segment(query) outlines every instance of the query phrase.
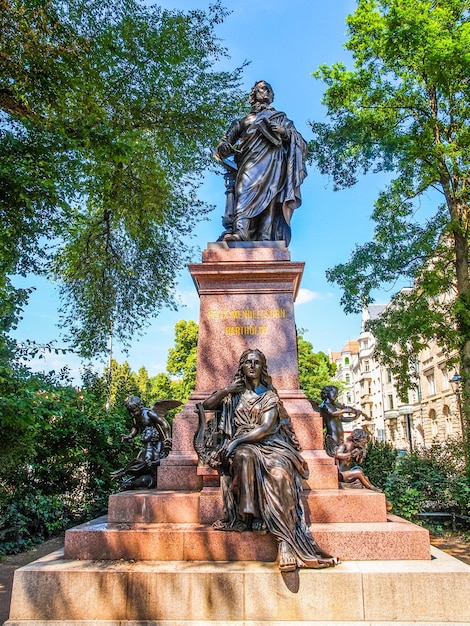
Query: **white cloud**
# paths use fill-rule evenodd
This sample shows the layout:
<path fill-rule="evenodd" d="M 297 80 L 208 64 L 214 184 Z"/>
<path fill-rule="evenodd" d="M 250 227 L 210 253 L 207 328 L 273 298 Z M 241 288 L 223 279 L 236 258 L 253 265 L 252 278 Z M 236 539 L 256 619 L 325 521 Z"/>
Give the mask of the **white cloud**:
<path fill-rule="evenodd" d="M 295 302 L 298 305 L 307 303 L 312 301 L 320 297 L 320 293 L 304 288 L 300 288 L 298 294 L 297 298 Z"/>

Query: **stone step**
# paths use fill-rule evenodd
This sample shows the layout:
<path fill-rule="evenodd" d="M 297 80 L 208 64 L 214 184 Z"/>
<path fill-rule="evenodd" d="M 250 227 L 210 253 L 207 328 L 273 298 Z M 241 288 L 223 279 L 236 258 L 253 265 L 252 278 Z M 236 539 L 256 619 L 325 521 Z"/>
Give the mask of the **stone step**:
<path fill-rule="evenodd" d="M 223 516 L 222 500 L 219 487 L 205 488 L 202 492 L 176 491 L 151 491 L 147 490 L 119 493 L 109 497 L 108 522 L 116 524 L 129 523 L 195 523 L 210 524 Z M 307 521 L 310 523 L 387 522 L 385 495 L 365 489 L 331 489 L 329 490 L 304 490 L 302 497 Z"/>
<path fill-rule="evenodd" d="M 89 561 L 65 560 L 61 550 L 15 571 L 10 617 L 4 626 L 125 626 L 252 626 L 312 624 L 342 626 L 387 626 L 405 624 L 441 626 L 448 624 L 464 626 L 470 624 L 470 567 L 432 547 L 433 559 L 422 561 L 394 561 L 344 562 L 335 568 L 322 570 L 301 570 L 282 575 L 275 563 L 235 562 Z"/>
<path fill-rule="evenodd" d="M 277 559 L 277 545 L 273 535 L 251 532 L 215 531 L 210 526 L 197 524 L 147 524 L 111 523 L 104 517 L 68 530 L 65 535 L 64 551 L 67 559 L 117 560 L 122 559 L 172 561 L 252 561 L 271 562 Z M 387 522 L 355 523 L 327 523 L 311 524 L 310 529 L 320 547 L 325 551 L 338 557 L 342 560 L 363 560 L 430 559 L 429 531 L 391 515 Z"/>

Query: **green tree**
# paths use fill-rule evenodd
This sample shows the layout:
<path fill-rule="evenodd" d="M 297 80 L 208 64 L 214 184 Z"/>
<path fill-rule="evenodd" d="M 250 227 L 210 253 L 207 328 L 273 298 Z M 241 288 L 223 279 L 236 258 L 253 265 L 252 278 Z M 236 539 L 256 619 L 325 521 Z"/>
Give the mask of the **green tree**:
<path fill-rule="evenodd" d="M 151 378 L 151 396 L 153 403 L 157 400 L 170 399 L 176 399 L 177 392 L 175 390 L 175 383 L 166 373 L 160 373 L 155 376 Z"/>
<path fill-rule="evenodd" d="M 312 344 L 305 340 L 302 335 L 299 335 L 297 340 L 298 352 L 298 359 L 300 387 L 310 401 L 320 403 L 320 391 L 324 386 L 332 384 L 338 385 L 338 381 L 333 381 L 332 378 L 336 369 L 336 365 L 332 363 L 326 354 L 322 352 L 314 353 Z"/>
<path fill-rule="evenodd" d="M 173 296 L 176 277 L 192 253 L 186 238 L 209 208 L 196 197 L 199 180 L 211 163 L 211 148 L 243 104 L 239 88 L 241 69 L 222 71 L 215 66 L 226 53 L 214 31 L 227 14 L 217 0 L 207 11 L 171 11 L 136 0 L 0 0 L 0 217 L 2 240 L 0 255 L 0 311 L 4 332 L 8 320 L 24 305 L 27 293 L 14 288 L 10 275 L 40 272 L 58 281 L 62 298 L 62 323 L 72 344 L 86 357 L 105 352 L 110 331 L 125 344 L 162 307 L 177 307 Z"/>
<path fill-rule="evenodd" d="M 143 400 L 144 405 L 148 406 L 148 405 L 152 400 L 151 396 L 151 392 L 152 384 L 146 368 L 143 365 L 139 370 L 136 376 L 136 381 L 138 389 L 138 393 L 139 397 Z"/>
<path fill-rule="evenodd" d="M 105 511 L 109 494 L 115 487 L 109 473 L 126 462 L 125 450 L 120 450 L 120 435 L 126 431 L 124 410 L 105 411 L 105 389 L 89 372 L 83 388 L 78 390 L 72 386 L 66 372 L 52 373 L 47 375 L 29 374 L 23 370 L 15 406 L 11 397 L 1 397 L 0 408 L 0 529 L 16 529 L 15 533 L 0 536 L 0 554 L 23 549 L 52 534 Z M 19 375 L 16 381 L 19 386 Z"/>
<path fill-rule="evenodd" d="M 115 359 L 111 359 L 111 371 L 107 367 L 104 372 L 103 378 L 109 386 L 109 403 L 111 407 L 116 408 L 123 407 L 125 399 L 132 395 L 140 395 L 140 390 L 137 375 L 132 370 L 127 360 L 123 364 L 119 364 Z"/>
<path fill-rule="evenodd" d="M 458 351 L 464 386 L 463 403 L 468 441 L 470 406 L 470 288 L 469 269 L 470 129 L 470 41 L 469 0 L 359 0 L 357 10 L 347 18 L 349 37 L 346 47 L 354 57 L 354 69 L 348 69 L 342 64 L 320 67 L 315 74 L 327 84 L 324 100 L 331 122 L 313 124 L 314 139 L 311 143 L 312 154 L 322 172 L 331 175 L 337 188 L 353 185 L 359 173 L 371 171 L 388 172 L 392 182 L 379 194 L 372 217 L 376 224 L 373 241 L 356 247 L 350 260 L 329 270 L 328 279 L 344 288 L 342 302 L 347 312 L 357 311 L 372 301 L 372 292 L 381 285 L 403 279 L 414 285 L 413 289 L 402 291 L 383 316 L 368 326 L 377 338 L 377 352 L 399 380 L 403 396 L 413 382 L 411 363 L 429 339 L 436 338 L 449 354 L 454 348 Z M 429 215 L 423 210 L 421 204 L 434 206 Z"/>
<path fill-rule="evenodd" d="M 167 362 L 167 371 L 170 376 L 177 377 L 178 381 L 174 387 L 175 399 L 186 402 L 195 388 L 196 373 L 197 351 L 198 327 L 197 322 L 181 320 L 175 324 L 175 346 L 169 350 Z"/>

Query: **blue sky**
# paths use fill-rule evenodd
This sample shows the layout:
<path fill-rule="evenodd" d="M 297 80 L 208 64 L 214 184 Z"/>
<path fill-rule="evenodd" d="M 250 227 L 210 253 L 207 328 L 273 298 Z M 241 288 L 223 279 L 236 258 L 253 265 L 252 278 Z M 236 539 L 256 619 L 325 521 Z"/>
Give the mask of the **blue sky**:
<path fill-rule="evenodd" d="M 231 55 L 230 67 L 238 66 L 245 60 L 252 61 L 243 74 L 247 92 L 257 80 L 267 80 L 273 86 L 275 94 L 274 107 L 286 113 L 307 140 L 312 139 L 308 121 L 318 121 L 324 118 L 325 110 L 321 103 L 324 85 L 310 75 L 320 64 L 341 61 L 351 65 L 350 55 L 343 48 L 346 39 L 346 16 L 357 8 L 355 0 L 334 0 L 330 2 L 314 0 L 226 0 L 225 5 L 233 12 L 216 31 Z M 303 204 L 294 214 L 292 225 L 291 259 L 306 264 L 299 297 L 295 309 L 297 327 L 307 331 L 303 334 L 316 351 L 339 350 L 347 341 L 357 339 L 360 332 L 360 316 L 344 314 L 339 303 L 341 294 L 338 288 L 326 281 L 325 270 L 348 259 L 355 244 L 367 241 L 371 238 L 373 226 L 369 219 L 375 198 L 384 184 L 384 178 L 370 173 L 351 189 L 333 193 L 332 181 L 311 168 L 302 188 Z M 173 344 L 175 323 L 181 319 L 198 321 L 199 305 L 197 294 L 188 271 L 182 274 L 179 286 L 179 295 L 184 306 L 177 312 L 162 312 L 133 344 L 127 356 L 114 345 L 114 356 L 121 362 L 127 359 L 135 371 L 144 364 L 150 375 L 165 371 L 168 350 Z M 60 346 L 60 336 L 57 321 L 58 297 L 52 286 L 43 280 L 29 278 L 20 284 L 37 287 L 15 336 L 21 340 L 28 338 L 44 343 L 55 339 Z M 224 187 L 222 177 L 210 174 L 204 182 L 200 197 L 217 206 L 209 221 L 199 225 L 195 233 L 195 240 L 201 251 L 221 234 L 221 217 L 224 207 Z M 57 369 L 67 363 L 76 374 L 81 364 L 74 356 L 49 355 L 33 367 L 41 369 Z M 156 3 L 170 9 L 208 8 L 209 2 L 199 0 L 156 0 Z M 381 294 L 380 301 L 386 302 L 395 290 Z M 200 252 L 193 261 L 200 262 Z"/>

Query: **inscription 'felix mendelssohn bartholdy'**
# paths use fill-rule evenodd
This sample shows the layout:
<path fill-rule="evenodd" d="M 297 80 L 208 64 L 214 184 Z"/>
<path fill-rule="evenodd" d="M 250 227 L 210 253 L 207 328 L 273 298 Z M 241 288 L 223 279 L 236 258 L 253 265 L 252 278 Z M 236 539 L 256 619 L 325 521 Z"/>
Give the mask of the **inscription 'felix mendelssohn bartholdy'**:
<path fill-rule="evenodd" d="M 208 319 L 220 319 L 224 320 L 231 319 L 260 319 L 277 318 L 282 319 L 286 318 L 286 309 L 282 308 L 276 309 L 249 309 L 227 310 L 209 310 L 207 314 Z"/>

